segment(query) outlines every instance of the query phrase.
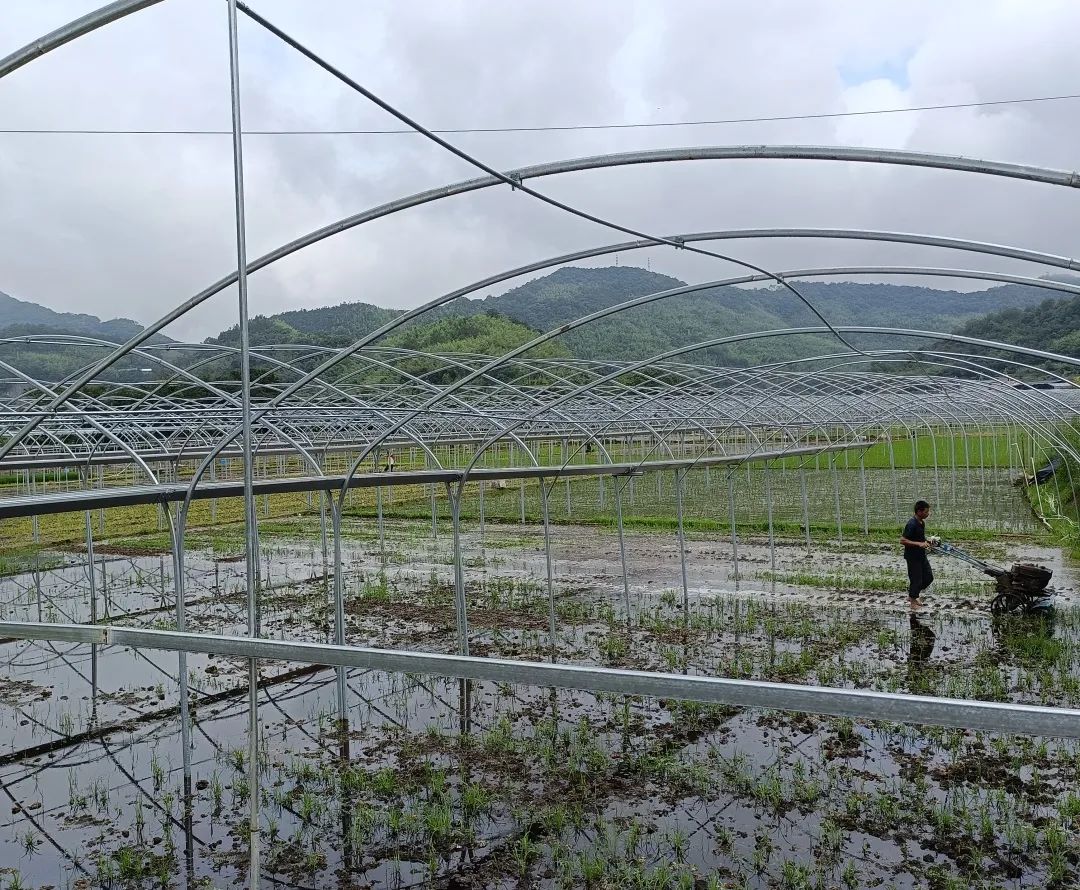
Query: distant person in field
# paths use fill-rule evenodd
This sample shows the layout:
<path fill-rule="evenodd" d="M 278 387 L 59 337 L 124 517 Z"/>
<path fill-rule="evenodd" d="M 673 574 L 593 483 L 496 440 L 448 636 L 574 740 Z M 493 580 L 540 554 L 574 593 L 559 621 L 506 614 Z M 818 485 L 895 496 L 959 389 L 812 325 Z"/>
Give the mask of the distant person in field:
<path fill-rule="evenodd" d="M 394 472 L 396 457 L 394 453 L 391 452 L 386 455 L 386 463 L 384 468 L 384 472 Z"/>
<path fill-rule="evenodd" d="M 903 530 L 900 541 L 904 548 L 904 558 L 906 562 L 909 580 L 909 605 L 913 611 L 923 606 L 919 596 L 933 583 L 934 578 L 927 554 L 930 546 L 926 538 L 925 522 L 930 513 L 930 504 L 924 500 L 918 500 L 914 506 L 914 514 L 908 521 Z"/>

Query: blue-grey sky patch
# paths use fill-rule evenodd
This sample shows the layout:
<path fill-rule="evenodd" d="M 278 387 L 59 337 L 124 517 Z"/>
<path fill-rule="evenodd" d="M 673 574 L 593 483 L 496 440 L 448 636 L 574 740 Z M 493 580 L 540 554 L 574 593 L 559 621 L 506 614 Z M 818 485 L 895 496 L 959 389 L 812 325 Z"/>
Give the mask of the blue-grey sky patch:
<path fill-rule="evenodd" d="M 911 85 L 907 66 L 915 52 L 909 51 L 899 56 L 886 59 L 871 61 L 866 60 L 841 62 L 838 66 L 838 72 L 845 86 L 851 87 L 875 80 L 888 80 L 901 89 L 906 89 Z"/>

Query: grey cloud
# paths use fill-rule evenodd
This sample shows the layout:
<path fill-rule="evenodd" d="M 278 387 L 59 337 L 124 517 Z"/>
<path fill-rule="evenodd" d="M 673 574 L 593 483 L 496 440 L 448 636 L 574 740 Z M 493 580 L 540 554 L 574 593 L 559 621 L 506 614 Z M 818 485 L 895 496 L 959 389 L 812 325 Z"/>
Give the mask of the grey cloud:
<path fill-rule="evenodd" d="M 392 102 L 431 126 L 569 124 L 845 110 L 856 95 L 840 71 L 906 62 L 908 82 L 886 90 L 914 105 L 1068 91 L 1080 73 L 1069 35 L 1077 32 L 1080 8 L 1068 3 L 727 4 L 680 2 L 366 4 L 264 0 L 258 9 Z M 131 316 L 145 323 L 234 267 L 229 140 L 221 137 L 88 137 L 0 135 L 0 289 L 62 310 Z M 820 164 L 741 161 L 607 171 L 534 182 L 539 189 L 597 213 L 655 232 L 766 225 L 808 225 L 919 229 L 1068 252 L 1077 195 L 1058 189 L 931 172 Z M 500 188 L 410 212 L 337 237 L 252 278 L 252 300 L 257 313 L 361 298 L 386 305 L 409 306 L 494 270 L 622 237 L 560 214 Z M 228 123 L 224 4 L 161 4 L 40 60 L 0 82 L 0 117 L 9 126 L 227 127 Z M 496 166 L 509 167 L 564 157 L 669 144 L 857 141 L 1068 167 L 1079 134 L 1074 102 L 928 113 L 897 119 L 824 120 L 700 128 L 457 136 L 455 141 Z M 245 139 L 251 256 L 311 229 L 396 196 L 473 175 L 467 166 L 414 136 L 252 137 Z M 241 24 L 244 114 L 247 127 L 394 127 L 393 121 L 247 21 Z M 843 262 L 964 261 L 897 247 L 766 243 L 726 247 L 777 268 Z M 7 0 L 0 55 L 95 5 Z M 697 280 L 729 274 L 724 265 L 657 249 L 648 253 L 654 269 Z M 175 326 L 174 337 L 201 337 L 225 327 L 235 304 L 223 294 L 212 307 Z"/>

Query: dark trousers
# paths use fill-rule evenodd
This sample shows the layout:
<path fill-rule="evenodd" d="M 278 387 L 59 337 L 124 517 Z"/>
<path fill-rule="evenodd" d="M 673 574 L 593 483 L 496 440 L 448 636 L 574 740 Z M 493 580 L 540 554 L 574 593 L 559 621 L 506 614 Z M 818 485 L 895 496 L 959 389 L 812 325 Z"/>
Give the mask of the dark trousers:
<path fill-rule="evenodd" d="M 909 598 L 913 599 L 918 598 L 921 592 L 928 588 L 932 584 L 934 577 L 929 560 L 924 551 L 920 551 L 912 554 L 905 554 L 909 580 Z"/>

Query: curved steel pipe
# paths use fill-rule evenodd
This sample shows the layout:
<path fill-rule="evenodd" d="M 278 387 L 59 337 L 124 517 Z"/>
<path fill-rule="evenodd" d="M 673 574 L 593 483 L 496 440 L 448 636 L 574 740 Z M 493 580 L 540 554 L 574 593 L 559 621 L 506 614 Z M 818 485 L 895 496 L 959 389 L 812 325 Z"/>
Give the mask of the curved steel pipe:
<path fill-rule="evenodd" d="M 848 147 L 766 146 L 757 145 L 664 149 L 581 158 L 520 168 L 504 175 L 515 181 L 570 172 L 621 166 L 692 160 L 767 159 L 837 160 L 842 161 L 893 164 L 978 173 L 1044 183 L 1073 188 L 1080 187 L 1080 174 L 1026 165 L 1006 164 L 961 157 L 916 152 Z M 423 192 L 384 204 L 317 230 L 249 263 L 246 270 L 252 272 L 320 240 L 371 220 L 447 197 L 502 184 L 502 179 L 486 176 Z M 55 407 L 132 349 L 138 346 L 172 322 L 237 280 L 238 274 L 234 272 L 178 306 L 131 339 L 64 390 L 50 407 Z M 0 459 L 37 423 L 32 422 L 0 448 Z M 406 314 L 398 324 L 440 303 L 432 303 Z M 380 336 L 397 325 L 381 328 L 373 337 Z"/>
<path fill-rule="evenodd" d="M 0 60 L 0 79 L 5 76 L 44 55 L 76 39 L 126 16 L 163 1 L 161 0 L 116 0 L 116 1 L 80 17 L 24 46 Z"/>

